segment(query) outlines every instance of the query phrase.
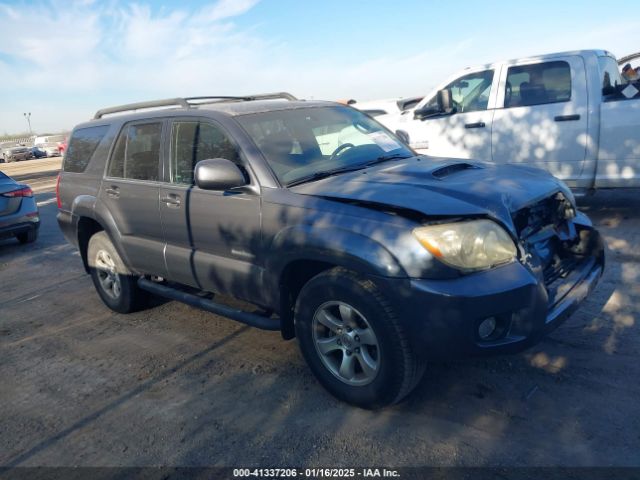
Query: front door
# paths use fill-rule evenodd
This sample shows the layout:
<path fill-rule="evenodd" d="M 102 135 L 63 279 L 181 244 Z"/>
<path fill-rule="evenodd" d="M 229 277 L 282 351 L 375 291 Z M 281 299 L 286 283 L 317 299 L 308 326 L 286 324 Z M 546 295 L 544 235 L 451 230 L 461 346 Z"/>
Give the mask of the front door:
<path fill-rule="evenodd" d="M 164 260 L 164 241 L 158 201 L 161 169 L 160 154 L 163 126 L 162 122 L 148 120 L 129 123 L 123 127 L 110 160 L 106 176 L 102 183 L 99 195 L 101 203 L 107 208 L 114 220 L 121 236 L 120 243 L 131 266 L 140 273 L 166 276 L 166 270 Z"/>
<path fill-rule="evenodd" d="M 482 160 L 491 161 L 491 133 L 493 112 L 490 108 L 494 75 L 494 70 L 485 70 L 467 74 L 451 82 L 444 88 L 450 91 L 453 102 L 453 112 L 439 114 L 423 119 L 415 119 L 406 114 L 398 123 L 398 128 L 408 132 L 411 146 L 419 152 L 432 156 Z M 436 95 L 429 100 L 421 104 L 417 108 L 437 105 Z"/>
<path fill-rule="evenodd" d="M 260 217 L 260 197 L 251 189 L 230 192 L 202 190 L 194 185 L 194 168 L 197 161 L 214 158 L 224 158 L 234 161 L 244 169 L 238 150 L 221 128 L 210 120 L 191 119 L 173 119 L 169 138 L 167 171 L 168 177 L 160 190 L 160 208 L 166 244 L 165 258 L 171 279 L 209 291 L 229 294 L 241 298 L 255 298 L 256 289 L 260 286 L 262 271 L 257 262 L 261 240 Z"/>
<path fill-rule="evenodd" d="M 587 90 L 584 63 L 582 57 L 572 56 L 551 61 L 510 65 L 503 69 L 503 76 L 498 97 L 498 106 L 493 117 L 492 144 L 493 161 L 497 163 L 515 163 L 538 167 L 547 170 L 560 179 L 576 182 L 582 171 L 586 155 L 587 141 Z"/>

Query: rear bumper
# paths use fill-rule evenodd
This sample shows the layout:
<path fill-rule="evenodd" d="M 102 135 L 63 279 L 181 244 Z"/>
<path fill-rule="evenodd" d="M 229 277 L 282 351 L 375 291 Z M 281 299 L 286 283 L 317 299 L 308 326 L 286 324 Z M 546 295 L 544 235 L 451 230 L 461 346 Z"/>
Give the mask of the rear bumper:
<path fill-rule="evenodd" d="M 0 238 L 9 237 L 18 234 L 27 232 L 31 230 L 38 229 L 40 225 L 40 217 L 35 198 L 31 197 L 21 199 L 19 208 L 11 214 L 0 216 Z"/>
<path fill-rule="evenodd" d="M 67 211 L 59 210 L 56 218 L 60 229 L 68 242 L 74 246 L 78 247 L 77 229 L 78 223 L 78 217 Z"/>
<path fill-rule="evenodd" d="M 32 221 L 29 220 L 9 225 L 0 226 L 0 238 L 4 238 L 13 236 L 18 234 L 25 233 L 30 231 L 39 229 L 40 225 L 39 220 Z"/>
<path fill-rule="evenodd" d="M 476 355 L 514 353 L 534 345 L 546 334 L 556 328 L 573 313 L 595 287 L 604 270 L 604 246 L 597 230 L 588 228 L 590 250 L 567 276 L 552 286 L 545 284 L 542 274 L 519 262 L 450 280 L 407 279 L 403 280 L 380 279 L 385 292 L 389 292 L 415 351 L 430 359 L 445 359 Z M 479 324 L 491 317 L 497 323 L 496 334 L 487 339 L 481 339 L 478 330 Z"/>

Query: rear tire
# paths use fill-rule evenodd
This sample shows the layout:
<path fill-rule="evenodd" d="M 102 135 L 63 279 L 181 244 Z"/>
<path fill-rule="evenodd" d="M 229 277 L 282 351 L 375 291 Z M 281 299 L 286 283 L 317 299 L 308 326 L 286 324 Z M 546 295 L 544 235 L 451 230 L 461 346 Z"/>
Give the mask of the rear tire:
<path fill-rule="evenodd" d="M 97 292 L 106 306 L 118 313 L 129 313 L 140 310 L 146 307 L 148 302 L 148 294 L 137 286 L 137 279 L 124 264 L 117 251 L 106 233 L 102 231 L 95 234 L 90 238 L 87 251 L 87 257 L 93 282 Z"/>
<path fill-rule="evenodd" d="M 16 237 L 21 244 L 25 244 L 32 243 L 36 241 L 38 237 L 38 231 L 37 229 L 33 229 L 26 232 L 18 234 L 16 234 Z"/>
<path fill-rule="evenodd" d="M 417 356 L 410 346 L 405 332 L 390 303 L 371 280 L 342 268 L 333 268 L 314 277 L 302 288 L 296 304 L 295 315 L 296 334 L 303 355 L 314 375 L 325 388 L 339 399 L 364 408 L 373 409 L 399 402 L 412 391 L 422 377 L 425 367 L 424 361 Z"/>

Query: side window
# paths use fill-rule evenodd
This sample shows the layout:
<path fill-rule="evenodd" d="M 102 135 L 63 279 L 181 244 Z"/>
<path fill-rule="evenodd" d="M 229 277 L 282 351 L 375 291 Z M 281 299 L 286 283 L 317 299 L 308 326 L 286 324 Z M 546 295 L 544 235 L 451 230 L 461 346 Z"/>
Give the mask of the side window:
<path fill-rule="evenodd" d="M 602 83 L 602 94 L 606 96 L 617 92 L 616 87 L 624 83 L 616 62 L 613 58 L 606 56 L 600 56 L 598 60 Z"/>
<path fill-rule="evenodd" d="M 81 173 L 85 170 L 95 151 L 109 129 L 109 125 L 84 128 L 75 130 L 70 140 L 64 160 L 63 171 L 68 172 Z"/>
<path fill-rule="evenodd" d="M 507 74 L 504 104 L 505 108 L 536 105 L 569 101 L 571 97 L 571 72 L 569 64 L 563 60 L 535 64 L 509 67 Z"/>
<path fill-rule="evenodd" d="M 108 176 L 112 177 L 141 180 L 154 181 L 159 180 L 160 151 L 162 128 L 162 123 L 146 123 L 144 124 L 135 124 L 126 126 L 121 132 L 108 169 Z"/>
<path fill-rule="evenodd" d="M 194 121 L 179 121 L 173 123 L 171 139 L 171 171 L 170 182 L 189 185 L 193 184 L 193 176 L 194 168 L 197 162 L 205 159 L 224 158 L 239 164 L 239 155 L 237 150 L 222 130 L 212 124 Z"/>
<path fill-rule="evenodd" d="M 489 98 L 494 75 L 494 70 L 487 70 L 485 71 L 472 73 L 459 78 L 447 85 L 445 89 L 450 91 L 456 113 L 460 113 L 487 110 Z M 426 106 L 437 106 L 436 96 L 430 100 Z"/>

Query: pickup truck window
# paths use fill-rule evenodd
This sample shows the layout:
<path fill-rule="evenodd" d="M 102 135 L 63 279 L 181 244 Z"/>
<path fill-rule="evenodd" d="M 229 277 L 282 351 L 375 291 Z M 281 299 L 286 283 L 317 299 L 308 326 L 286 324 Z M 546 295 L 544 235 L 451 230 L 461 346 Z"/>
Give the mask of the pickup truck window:
<path fill-rule="evenodd" d="M 494 75 L 494 69 L 469 74 L 459 78 L 450 83 L 444 88 L 450 91 L 456 113 L 460 113 L 487 110 L 490 92 Z M 434 96 L 425 106 L 437 106 L 437 96 Z"/>
<path fill-rule="evenodd" d="M 504 104 L 505 108 L 545 104 L 569 101 L 571 97 L 571 73 L 569 64 L 564 61 L 553 61 L 529 65 L 513 66 L 508 68 L 505 90 L 505 99 Z"/>
<path fill-rule="evenodd" d="M 159 180 L 159 166 L 162 123 L 152 123 L 134 124 L 125 126 L 121 132 L 109 165 L 108 176 L 119 178 L 153 181 Z"/>
<path fill-rule="evenodd" d="M 67 172 L 80 173 L 84 172 L 92 156 L 108 130 L 108 126 L 93 127 L 78 129 L 74 132 L 69 142 L 68 148 L 64 158 L 63 171 Z"/>
<path fill-rule="evenodd" d="M 208 123 L 193 121 L 177 121 L 172 124 L 170 164 L 170 179 L 171 183 L 192 185 L 194 180 L 193 175 L 195 164 L 199 161 L 207 159 L 224 158 L 239 164 L 238 151 L 220 128 Z"/>
<path fill-rule="evenodd" d="M 598 59 L 602 82 L 602 95 L 609 95 L 616 92 L 616 87 L 625 83 L 622 79 L 617 63 L 612 57 L 604 56 L 600 56 Z"/>

